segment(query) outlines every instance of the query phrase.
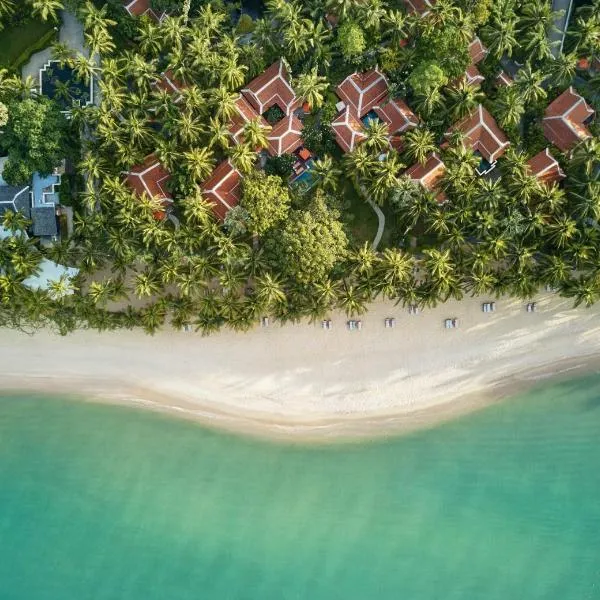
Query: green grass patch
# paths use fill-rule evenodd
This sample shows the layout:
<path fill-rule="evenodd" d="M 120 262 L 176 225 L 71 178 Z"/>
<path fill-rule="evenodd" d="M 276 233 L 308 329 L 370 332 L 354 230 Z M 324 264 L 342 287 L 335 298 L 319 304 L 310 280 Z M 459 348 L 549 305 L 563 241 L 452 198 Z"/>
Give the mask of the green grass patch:
<path fill-rule="evenodd" d="M 16 26 L 6 25 L 6 28 L 0 32 L 0 66 L 15 69 L 27 61 L 32 54 L 48 46 L 57 33 L 55 29 L 56 24 L 52 22 L 45 22 L 33 19 Z"/>
<path fill-rule="evenodd" d="M 344 207 L 342 216 L 346 222 L 350 233 L 352 237 L 352 242 L 358 246 L 363 245 L 365 241 L 372 242 L 377 232 L 378 220 L 376 215 L 373 210 L 358 193 L 351 181 L 345 178 L 341 190 L 344 201 Z"/>

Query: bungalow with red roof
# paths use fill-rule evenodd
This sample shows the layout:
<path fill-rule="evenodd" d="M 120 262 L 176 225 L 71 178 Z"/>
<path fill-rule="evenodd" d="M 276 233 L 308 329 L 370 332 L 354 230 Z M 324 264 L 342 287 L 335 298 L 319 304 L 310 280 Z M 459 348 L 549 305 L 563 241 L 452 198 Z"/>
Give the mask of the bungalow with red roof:
<path fill-rule="evenodd" d="M 388 92 L 388 83 L 386 78 L 377 68 L 361 73 L 355 72 L 345 78 L 336 88 L 336 92 L 339 98 L 344 102 L 346 106 L 350 107 L 355 117 L 361 118 L 376 106 L 382 103 L 386 97 Z"/>
<path fill-rule="evenodd" d="M 573 87 L 569 87 L 546 108 L 545 115 L 542 122 L 544 135 L 551 143 L 564 152 L 568 151 L 579 142 L 592 136 L 586 125 L 594 114 L 594 110 L 587 104 L 584 98 L 575 91 Z"/>
<path fill-rule="evenodd" d="M 499 74 L 496 76 L 495 81 L 497 87 L 507 87 L 513 84 L 514 80 L 502 69 Z"/>
<path fill-rule="evenodd" d="M 354 116 L 350 106 L 346 106 L 341 114 L 333 120 L 331 125 L 337 142 L 344 152 L 349 152 L 353 151 L 357 144 L 366 139 L 366 135 L 361 121 Z"/>
<path fill-rule="evenodd" d="M 300 99 L 296 97 L 295 93 L 289 82 L 289 75 L 282 59 L 274 63 L 241 90 L 242 94 L 259 115 L 264 114 L 271 106 L 277 105 L 283 112 L 285 116 L 289 115 L 300 106 Z"/>
<path fill-rule="evenodd" d="M 166 169 L 162 166 L 155 154 L 148 155 L 142 164 L 135 166 L 129 171 L 125 173 L 128 185 L 140 196 L 145 194 L 149 197 L 154 199 L 161 200 L 162 204 L 165 209 L 174 201 L 167 187 L 167 183 L 170 179 L 170 175 Z M 163 219 L 167 211 L 164 210 L 155 214 L 156 219 Z"/>
<path fill-rule="evenodd" d="M 426 16 L 435 3 L 435 0 L 404 0 L 406 8 L 409 13 L 416 13 L 422 16 Z"/>
<path fill-rule="evenodd" d="M 398 134 L 410 129 L 417 127 L 418 123 L 418 118 L 406 104 L 402 99 L 393 99 L 379 106 L 375 106 L 373 109 L 381 121 L 387 124 L 390 135 Z"/>
<path fill-rule="evenodd" d="M 273 156 L 279 156 L 285 153 L 291 153 L 298 149 L 303 144 L 302 135 L 303 124 L 295 114 L 291 113 L 275 124 L 267 137 L 268 143 L 267 151 Z"/>
<path fill-rule="evenodd" d="M 476 66 L 479 63 L 487 56 L 488 51 L 477 36 L 475 37 L 469 45 L 468 49 L 471 60 L 471 65 L 466 69 L 465 76 L 467 82 L 472 85 L 480 85 L 485 79 Z"/>
<path fill-rule="evenodd" d="M 445 165 L 437 153 L 434 152 L 429 155 L 425 164 L 417 163 L 406 170 L 404 174 L 414 182 L 419 184 L 425 189 L 429 191 L 435 190 L 438 186 L 445 173 L 446 169 Z M 444 192 L 440 190 L 436 197 L 439 203 L 445 202 L 447 198 Z"/>
<path fill-rule="evenodd" d="M 159 13 L 155 12 L 150 5 L 150 0 L 124 0 L 124 7 L 131 17 L 147 16 L 159 24 L 168 14 L 166 11 Z"/>
<path fill-rule="evenodd" d="M 172 96 L 176 96 L 176 102 L 181 99 L 181 91 L 185 88 L 185 84 L 177 80 L 173 75 L 172 70 L 168 70 L 163 72 L 160 79 L 155 83 L 155 87 L 162 90 L 169 92 Z"/>
<path fill-rule="evenodd" d="M 229 158 L 219 164 L 214 170 L 210 177 L 203 183 L 201 187 L 204 197 L 213 204 L 213 210 L 218 219 L 223 221 L 228 211 L 239 204 L 241 197 L 241 183 L 242 177 Z"/>
<path fill-rule="evenodd" d="M 551 154 L 548 147 L 546 149 L 540 152 L 530 159 L 527 163 L 530 173 L 543 183 L 548 184 L 556 183 L 566 177 L 558 162 Z"/>
<path fill-rule="evenodd" d="M 480 175 L 487 173 L 493 169 L 498 158 L 503 155 L 510 143 L 504 133 L 498 126 L 491 114 L 480 104 L 472 113 L 454 125 L 445 134 L 448 140 L 453 132 L 460 132 L 464 135 L 466 145 L 483 158 L 482 163 L 477 170 Z"/>
<path fill-rule="evenodd" d="M 265 129 L 269 129 L 269 125 L 265 119 L 257 113 L 244 96 L 241 93 L 236 101 L 237 115 L 234 116 L 229 125 L 229 132 L 235 143 L 238 144 L 243 141 L 243 131 L 246 123 L 254 119 L 259 119 L 260 123 Z"/>

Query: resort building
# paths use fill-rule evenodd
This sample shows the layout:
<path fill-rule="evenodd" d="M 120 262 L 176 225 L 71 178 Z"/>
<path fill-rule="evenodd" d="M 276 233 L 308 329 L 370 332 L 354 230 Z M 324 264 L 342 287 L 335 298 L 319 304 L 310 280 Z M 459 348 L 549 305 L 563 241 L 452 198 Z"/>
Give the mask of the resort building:
<path fill-rule="evenodd" d="M 161 90 L 167 91 L 170 95 L 175 97 L 175 102 L 179 102 L 181 99 L 181 94 L 185 86 L 182 82 L 176 80 L 171 70 L 166 70 L 168 71 L 162 73 L 161 79 L 155 83 L 155 87 Z"/>
<path fill-rule="evenodd" d="M 258 118 L 261 124 L 266 129 L 270 128 L 267 122 L 262 116 L 257 114 L 253 107 L 249 103 L 243 95 L 240 95 L 236 101 L 236 105 L 238 114 L 234 116 L 229 125 L 229 131 L 234 143 L 239 144 L 243 142 L 243 131 L 246 124 L 247 123 L 252 120 Z"/>
<path fill-rule="evenodd" d="M 127 183 L 139 196 L 146 195 L 150 198 L 160 200 L 164 210 L 157 211 L 154 216 L 158 220 L 166 219 L 168 208 L 172 204 L 173 199 L 167 187 L 170 176 L 168 172 L 161 164 L 155 154 L 148 155 L 143 163 L 134 167 L 128 172 L 125 173 Z"/>
<path fill-rule="evenodd" d="M 530 159 L 527 163 L 530 173 L 543 183 L 548 184 L 553 184 L 558 182 L 566 177 L 558 162 L 551 154 L 548 147 L 546 149 L 540 152 Z"/>
<path fill-rule="evenodd" d="M 499 74 L 496 76 L 495 81 L 497 87 L 506 87 L 512 85 L 515 81 L 502 69 Z"/>
<path fill-rule="evenodd" d="M 302 135 L 303 124 L 295 114 L 292 113 L 282 119 L 272 128 L 267 137 L 268 143 L 268 152 L 273 156 L 278 156 L 291 153 L 298 149 L 303 144 Z"/>
<path fill-rule="evenodd" d="M 418 126 L 419 119 L 406 104 L 402 99 L 395 99 L 384 103 L 380 106 L 375 106 L 373 110 L 382 122 L 386 123 L 390 134 L 395 135 L 401 133 Z"/>
<path fill-rule="evenodd" d="M 345 105 L 349 107 L 355 117 L 362 118 L 372 109 L 383 102 L 387 96 L 388 90 L 388 83 L 386 78 L 377 68 L 361 73 L 354 73 L 345 78 L 336 89 L 336 93 Z"/>
<path fill-rule="evenodd" d="M 124 7 L 131 17 L 147 16 L 158 23 L 162 21 L 169 14 L 165 11 L 157 13 L 151 6 L 150 0 L 124 0 Z"/>
<path fill-rule="evenodd" d="M 488 50 L 483 45 L 479 38 L 475 37 L 469 45 L 469 54 L 471 58 L 471 64 L 467 69 L 465 73 L 465 78 L 468 83 L 472 85 L 480 85 L 485 79 L 476 66 L 479 63 L 487 56 Z"/>
<path fill-rule="evenodd" d="M 446 171 L 445 165 L 437 153 L 434 152 L 429 155 L 425 164 L 417 163 L 405 171 L 404 175 L 427 190 L 432 191 L 436 190 Z M 437 199 L 439 203 L 445 202 L 447 198 L 445 194 L 442 190 L 438 190 Z"/>
<path fill-rule="evenodd" d="M 428 13 L 429 15 L 430 10 L 435 3 L 435 0 L 404 0 L 407 12 L 411 13 L 415 13 L 425 17 Z"/>
<path fill-rule="evenodd" d="M 553 101 L 546 109 L 542 124 L 545 137 L 553 144 L 564 152 L 571 150 L 577 143 L 592 136 L 586 125 L 593 119 L 594 111 L 586 102 L 584 98 L 575 91 L 573 87 L 569 88 Z"/>
<path fill-rule="evenodd" d="M 346 106 L 341 114 L 333 120 L 331 125 L 337 142 L 344 152 L 350 152 L 354 150 L 357 144 L 366 139 L 366 136 L 362 122 L 354 116 L 349 106 Z"/>
<path fill-rule="evenodd" d="M 213 210 L 218 219 L 223 221 L 228 211 L 239 204 L 241 197 L 241 183 L 242 177 L 239 171 L 235 167 L 229 159 L 220 163 L 215 169 L 208 180 L 203 183 L 201 187 L 204 197 L 213 204 Z"/>
<path fill-rule="evenodd" d="M 498 126 L 491 114 L 480 104 L 472 113 L 453 126 L 445 135 L 448 140 L 456 132 L 463 133 L 465 144 L 473 150 L 481 159 L 477 172 L 481 175 L 488 173 L 495 167 L 497 159 L 503 155 L 510 143 L 504 133 Z"/>

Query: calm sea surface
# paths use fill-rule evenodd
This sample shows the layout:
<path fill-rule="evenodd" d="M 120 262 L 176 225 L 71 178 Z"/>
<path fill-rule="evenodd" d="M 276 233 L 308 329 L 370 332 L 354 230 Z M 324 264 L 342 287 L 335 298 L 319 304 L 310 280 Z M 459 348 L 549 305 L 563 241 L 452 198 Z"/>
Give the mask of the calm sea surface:
<path fill-rule="evenodd" d="M 210 432 L 193 424 L 126 409 L 35 397 L 0 397 L 0 600 L 388 600 L 600 600 L 600 377 L 553 385 L 439 428 L 390 441 L 323 448 L 310 448 L 263 443 Z"/>

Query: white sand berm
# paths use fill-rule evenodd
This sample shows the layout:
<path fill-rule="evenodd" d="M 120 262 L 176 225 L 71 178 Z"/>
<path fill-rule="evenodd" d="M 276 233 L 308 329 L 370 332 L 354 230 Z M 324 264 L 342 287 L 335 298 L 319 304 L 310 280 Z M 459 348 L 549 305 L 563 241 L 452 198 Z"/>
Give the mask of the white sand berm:
<path fill-rule="evenodd" d="M 572 301 L 544 293 L 537 298 L 537 313 L 526 313 L 524 302 L 512 299 L 497 299 L 495 314 L 481 312 L 482 297 L 449 302 L 415 316 L 393 303 L 375 303 L 364 317 L 362 331 L 347 331 L 343 314 L 333 315 L 333 330 L 323 331 L 318 323 L 257 328 L 245 334 L 226 331 L 206 338 L 194 333 L 165 331 L 151 338 L 142 333 L 122 331 L 100 334 L 84 330 L 63 338 L 43 331 L 32 336 L 9 330 L 0 330 L 0 388 L 72 393 L 85 398 L 145 407 L 199 420 L 209 425 L 274 437 L 318 439 L 364 437 L 405 431 L 451 418 L 487 404 L 545 377 L 597 369 L 600 352 L 600 307 L 572 309 Z M 443 327 L 445 317 L 458 317 L 460 325 L 455 331 Z M 396 317 L 396 329 L 384 329 L 383 319 L 389 316 Z"/>

